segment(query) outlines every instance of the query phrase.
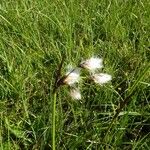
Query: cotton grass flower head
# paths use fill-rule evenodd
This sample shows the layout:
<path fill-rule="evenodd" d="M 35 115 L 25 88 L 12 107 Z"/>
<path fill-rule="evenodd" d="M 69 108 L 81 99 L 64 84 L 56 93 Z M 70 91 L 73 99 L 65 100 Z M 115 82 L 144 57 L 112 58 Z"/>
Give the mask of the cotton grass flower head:
<path fill-rule="evenodd" d="M 91 57 L 91 58 L 81 62 L 80 65 L 81 68 L 83 68 L 87 69 L 92 72 L 93 72 L 97 69 L 99 69 L 103 67 L 103 60 L 100 58 L 95 57 Z"/>
<path fill-rule="evenodd" d="M 63 81 L 63 83 L 71 86 L 72 85 L 79 81 L 80 77 L 80 69 L 78 68 L 74 68 L 76 69 L 69 69 L 69 72 L 68 70 Z"/>
<path fill-rule="evenodd" d="M 112 81 L 112 76 L 108 74 L 104 73 L 100 73 L 98 74 L 94 74 L 92 77 L 92 78 L 94 82 L 99 84 L 102 85 L 110 81 L 111 79 Z"/>
<path fill-rule="evenodd" d="M 77 88 L 72 88 L 70 91 L 70 96 L 74 99 L 78 100 L 81 99 L 81 94 L 79 89 Z"/>

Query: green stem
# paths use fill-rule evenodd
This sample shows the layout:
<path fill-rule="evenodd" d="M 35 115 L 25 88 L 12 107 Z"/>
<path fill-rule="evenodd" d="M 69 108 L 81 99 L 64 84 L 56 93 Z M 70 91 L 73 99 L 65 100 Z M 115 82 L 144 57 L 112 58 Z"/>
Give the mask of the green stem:
<path fill-rule="evenodd" d="M 56 92 L 54 92 L 53 102 L 53 106 L 52 117 L 52 150 L 55 150 L 55 136 L 56 130 L 55 132 L 56 120 L 56 113 L 55 115 L 56 111 Z"/>

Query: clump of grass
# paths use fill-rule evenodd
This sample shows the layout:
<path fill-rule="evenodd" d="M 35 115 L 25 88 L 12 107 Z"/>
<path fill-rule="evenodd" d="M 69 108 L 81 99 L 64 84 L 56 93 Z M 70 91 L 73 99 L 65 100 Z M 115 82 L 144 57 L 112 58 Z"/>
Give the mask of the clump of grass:
<path fill-rule="evenodd" d="M 82 100 L 77 101 L 73 101 L 68 94 L 67 86 L 58 92 L 56 104 L 55 118 L 56 134 L 55 138 L 56 142 L 56 149 L 149 149 L 149 100 L 149 61 L 150 57 L 149 46 L 149 2 L 145 0 L 137 2 L 127 1 L 100 1 L 96 0 L 90 1 L 57 1 L 49 3 L 47 0 L 33 2 L 22 0 L 24 1 L 3 1 L 0 5 L 0 80 L 0 149 L 4 150 L 11 149 L 52 149 L 52 116 L 53 94 L 54 76 L 56 68 L 60 62 L 61 58 L 65 55 L 64 67 L 71 63 L 76 65 L 81 60 L 95 54 L 104 59 L 104 64 L 103 73 L 107 72 L 113 76 L 112 84 L 107 86 L 102 87 L 91 83 L 90 81 L 84 82 L 81 90 L 82 94 Z M 62 69 L 62 75 L 66 71 Z M 82 75 L 87 74 L 84 71 Z"/>

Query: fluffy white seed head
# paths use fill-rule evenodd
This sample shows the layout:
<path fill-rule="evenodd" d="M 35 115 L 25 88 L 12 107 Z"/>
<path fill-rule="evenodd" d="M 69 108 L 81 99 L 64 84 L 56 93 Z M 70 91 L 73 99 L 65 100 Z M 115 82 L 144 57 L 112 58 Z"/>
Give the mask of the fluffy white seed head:
<path fill-rule="evenodd" d="M 74 99 L 78 100 L 81 99 L 81 94 L 79 90 L 80 89 L 75 88 L 73 89 L 71 89 L 70 94 L 70 96 Z"/>
<path fill-rule="evenodd" d="M 83 68 L 87 69 L 93 72 L 94 71 L 97 69 L 99 69 L 103 67 L 103 60 L 101 58 L 91 57 L 91 58 L 86 60 L 82 62 L 81 62 L 80 66 Z"/>
<path fill-rule="evenodd" d="M 104 73 L 100 73 L 98 74 L 94 74 L 92 77 L 92 78 L 94 82 L 99 84 L 102 85 L 110 81 L 111 79 L 112 81 L 112 76 L 108 74 Z"/>
<path fill-rule="evenodd" d="M 79 81 L 80 77 L 80 71 L 77 67 L 76 69 L 69 70 L 66 74 L 66 78 L 64 79 L 63 83 L 68 85 L 72 85 L 77 82 Z"/>

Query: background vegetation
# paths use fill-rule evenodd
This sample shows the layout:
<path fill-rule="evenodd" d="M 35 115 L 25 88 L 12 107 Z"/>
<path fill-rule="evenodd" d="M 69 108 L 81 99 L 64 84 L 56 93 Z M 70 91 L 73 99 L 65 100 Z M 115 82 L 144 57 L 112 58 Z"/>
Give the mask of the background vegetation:
<path fill-rule="evenodd" d="M 54 81 L 54 73 L 61 60 L 62 56 L 66 57 L 63 66 L 63 73 L 68 63 L 77 64 L 80 60 L 88 58 L 93 55 L 103 57 L 105 66 L 103 71 L 113 75 L 112 83 L 102 87 L 87 83 L 82 85 L 82 101 L 73 101 L 68 94 L 68 89 L 62 87 L 57 96 L 56 129 L 56 149 L 61 150 L 77 150 L 81 149 L 85 150 L 118 149 L 130 150 L 141 149 L 148 150 L 150 146 L 150 74 L 149 70 L 150 50 L 150 4 L 149 0 L 64 0 L 2 0 L 0 3 L 0 150 L 42 150 L 51 149 L 52 99 L 52 89 Z M 112 122 L 117 108 L 124 105 L 121 111 Z"/>

